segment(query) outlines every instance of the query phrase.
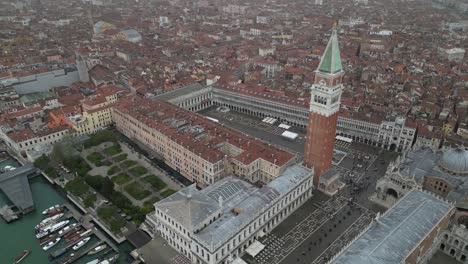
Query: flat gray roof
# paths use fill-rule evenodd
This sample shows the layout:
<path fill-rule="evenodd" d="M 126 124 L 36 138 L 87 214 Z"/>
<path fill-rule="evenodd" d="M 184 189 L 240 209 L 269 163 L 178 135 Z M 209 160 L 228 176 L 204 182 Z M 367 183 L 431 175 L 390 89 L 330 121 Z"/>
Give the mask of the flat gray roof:
<path fill-rule="evenodd" d="M 452 204 L 437 198 L 433 195 L 419 190 L 413 190 L 406 195 L 382 216 L 371 224 L 370 228 L 344 250 L 332 263 L 337 264 L 387 264 L 401 263 L 411 252 L 431 231 L 454 207 Z"/>
<path fill-rule="evenodd" d="M 6 194 L 10 201 L 22 211 L 32 208 L 34 204 L 30 187 L 28 177 L 28 175 L 35 172 L 37 170 L 31 164 L 27 164 L 17 168 L 15 170 L 6 172 L 0 175 L 0 189 Z"/>
<path fill-rule="evenodd" d="M 181 96 L 186 95 L 201 89 L 206 88 L 206 86 L 204 86 L 198 83 L 195 83 L 179 88 L 170 91 L 156 96 L 155 98 L 158 99 L 165 101 L 169 101 L 170 100 Z"/>
<path fill-rule="evenodd" d="M 299 184 L 312 175 L 312 171 L 298 164 L 287 167 L 282 175 L 260 188 L 253 185 L 236 177 L 226 177 L 202 190 L 197 190 L 195 185 L 189 186 L 166 198 L 156 203 L 155 207 L 169 215 L 190 230 L 194 230 L 198 228 L 202 228 L 199 232 L 194 234 L 192 237 L 212 252 L 234 236 L 241 230 L 269 208 L 275 203 L 277 198 L 291 191 Z M 222 215 L 204 228 L 201 224 L 207 219 L 217 213 L 222 213 Z M 233 213 L 234 207 L 238 212 L 238 214 Z"/>
<path fill-rule="evenodd" d="M 212 251 L 213 251 L 222 245 L 269 208 L 278 198 L 294 189 L 300 183 L 307 178 L 311 176 L 311 171 L 300 165 L 296 164 L 286 168 L 282 175 L 276 178 L 265 186 L 258 188 L 238 178 L 229 177 L 203 190 L 209 197 L 223 193 L 226 189 L 233 190 L 233 194 L 225 196 L 223 200 L 223 212 L 222 216 L 193 236 L 199 242 Z M 235 208 L 240 212 L 237 216 L 231 210 Z"/>

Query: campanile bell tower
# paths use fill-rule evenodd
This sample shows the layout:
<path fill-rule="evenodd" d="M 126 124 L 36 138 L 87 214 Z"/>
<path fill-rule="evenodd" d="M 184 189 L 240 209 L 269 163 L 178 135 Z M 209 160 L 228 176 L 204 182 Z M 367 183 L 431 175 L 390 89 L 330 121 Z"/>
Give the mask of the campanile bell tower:
<path fill-rule="evenodd" d="M 334 26 L 330 40 L 322 57 L 318 68 L 315 72 L 315 78 L 314 83 L 311 89 L 311 96 L 305 148 L 304 153 L 304 162 L 307 167 L 314 168 L 314 185 L 318 187 L 320 176 L 331 167 L 332 162 L 337 120 L 343 86 L 342 85 L 342 79 L 344 72 L 342 67 L 336 27 Z"/>

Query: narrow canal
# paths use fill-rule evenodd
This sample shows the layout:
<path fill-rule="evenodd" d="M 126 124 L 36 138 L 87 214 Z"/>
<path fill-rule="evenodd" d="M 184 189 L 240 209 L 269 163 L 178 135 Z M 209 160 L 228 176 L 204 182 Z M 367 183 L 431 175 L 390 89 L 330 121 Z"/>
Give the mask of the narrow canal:
<path fill-rule="evenodd" d="M 41 212 L 45 209 L 56 204 L 62 204 L 66 199 L 63 195 L 53 188 L 51 184 L 43 177 L 36 177 L 30 180 L 30 184 L 36 210 L 16 221 L 7 225 L 4 220 L 0 218 L 0 263 L 13 263 L 15 257 L 25 249 L 31 249 L 32 251 L 28 257 L 21 262 L 27 264 L 40 264 L 55 263 L 54 261 L 50 261 L 48 256 L 50 252 L 43 251 L 34 235 L 34 226 L 43 219 Z M 133 248 L 128 242 L 123 242 L 119 247 L 120 255 L 118 264 L 129 263 L 128 259 L 129 253 Z M 10 203 L 7 197 L 0 190 L 0 207 Z M 15 161 L 9 160 L 4 161 L 0 161 L 0 167 L 2 168 L 7 165 L 12 166 L 18 165 Z M 86 256 L 74 263 L 83 264 L 94 259 L 89 256 Z"/>

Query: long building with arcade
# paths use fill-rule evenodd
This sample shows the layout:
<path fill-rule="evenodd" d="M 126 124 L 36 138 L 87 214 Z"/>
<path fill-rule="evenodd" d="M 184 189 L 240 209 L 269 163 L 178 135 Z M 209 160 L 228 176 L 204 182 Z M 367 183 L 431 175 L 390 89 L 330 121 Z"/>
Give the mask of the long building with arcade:
<path fill-rule="evenodd" d="M 258 182 L 267 183 L 281 175 L 288 166 L 296 162 L 296 156 L 288 151 L 280 149 L 267 143 L 232 129 L 223 126 L 202 116 L 166 102 L 140 98 L 135 96 L 121 100 L 111 113 L 117 129 L 132 140 L 141 143 L 157 157 L 189 180 L 195 183 L 200 187 L 205 187 L 218 181 L 227 175 L 235 175 L 253 183 Z"/>
<path fill-rule="evenodd" d="M 235 111 L 257 117 L 272 117 L 286 124 L 305 129 L 308 123 L 310 103 L 308 99 L 302 98 L 294 98 L 283 95 L 279 95 L 265 88 L 249 89 L 242 85 L 232 86 L 225 86 L 216 84 L 206 85 L 196 83 L 155 97 L 167 101 L 190 111 L 199 111 L 215 105 L 228 107 Z M 416 127 L 403 116 L 391 117 L 369 114 L 365 114 L 342 108 L 338 112 L 337 120 L 336 135 L 347 137 L 359 142 L 389 150 L 401 152 L 410 149 L 416 137 Z"/>

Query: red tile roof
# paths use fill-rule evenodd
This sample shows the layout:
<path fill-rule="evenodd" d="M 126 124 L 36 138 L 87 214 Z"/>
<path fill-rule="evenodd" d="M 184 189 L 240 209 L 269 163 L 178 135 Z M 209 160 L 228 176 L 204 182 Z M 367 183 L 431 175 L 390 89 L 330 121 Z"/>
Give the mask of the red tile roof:
<path fill-rule="evenodd" d="M 233 158 L 244 164 L 249 164 L 259 158 L 266 160 L 279 166 L 283 166 L 293 158 L 294 154 L 278 148 L 260 140 L 247 135 L 235 130 L 225 127 L 202 116 L 196 113 L 190 112 L 166 102 L 160 101 L 154 101 L 133 96 L 119 101 L 115 109 L 130 116 L 159 131 L 170 138 L 174 141 L 200 156 L 204 159 L 211 162 L 215 162 L 223 159 L 225 155 L 219 148 L 219 144 L 228 143 L 233 145 L 243 150 L 243 152 Z M 205 136 L 197 136 L 192 132 L 187 129 L 186 131 L 173 127 L 170 123 L 177 120 L 187 122 L 188 126 L 192 127 L 197 126 L 203 128 Z"/>

